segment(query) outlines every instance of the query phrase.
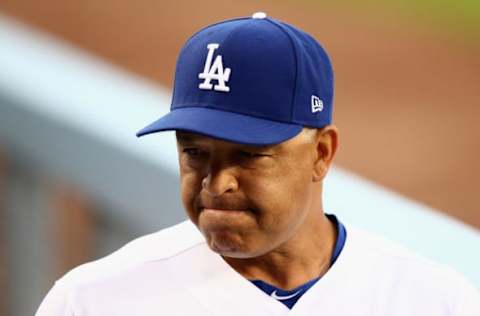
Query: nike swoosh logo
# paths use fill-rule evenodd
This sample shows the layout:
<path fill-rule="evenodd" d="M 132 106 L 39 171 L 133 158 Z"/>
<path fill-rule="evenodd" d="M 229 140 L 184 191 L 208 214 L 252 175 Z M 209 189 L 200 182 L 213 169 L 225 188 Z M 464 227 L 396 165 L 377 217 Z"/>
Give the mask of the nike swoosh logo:
<path fill-rule="evenodd" d="M 271 293 L 271 297 L 272 297 L 278 300 L 286 300 L 294 297 L 302 291 L 300 290 L 290 295 L 285 296 L 281 296 L 277 294 L 277 290 L 275 290 Z"/>

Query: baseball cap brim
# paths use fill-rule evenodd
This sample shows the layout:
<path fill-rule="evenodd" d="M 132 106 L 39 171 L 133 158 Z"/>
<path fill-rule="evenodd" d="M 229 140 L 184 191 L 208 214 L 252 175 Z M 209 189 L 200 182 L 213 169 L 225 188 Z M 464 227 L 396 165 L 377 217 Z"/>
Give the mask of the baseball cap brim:
<path fill-rule="evenodd" d="M 136 134 L 138 137 L 162 131 L 177 130 L 201 134 L 206 136 L 237 143 L 256 146 L 268 145 L 280 143 L 297 135 L 302 130 L 303 126 L 299 125 L 274 121 L 215 109 L 200 107 L 177 108 L 145 127 Z"/>

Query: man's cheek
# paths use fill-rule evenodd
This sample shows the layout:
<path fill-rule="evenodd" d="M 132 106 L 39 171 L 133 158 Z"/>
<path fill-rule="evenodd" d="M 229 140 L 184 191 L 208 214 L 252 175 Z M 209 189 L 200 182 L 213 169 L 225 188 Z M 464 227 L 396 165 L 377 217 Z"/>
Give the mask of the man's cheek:
<path fill-rule="evenodd" d="M 201 189 L 201 179 L 197 176 L 193 174 L 189 173 L 186 173 L 181 176 L 181 186 L 182 194 L 191 195 L 199 194 L 199 192 Z"/>

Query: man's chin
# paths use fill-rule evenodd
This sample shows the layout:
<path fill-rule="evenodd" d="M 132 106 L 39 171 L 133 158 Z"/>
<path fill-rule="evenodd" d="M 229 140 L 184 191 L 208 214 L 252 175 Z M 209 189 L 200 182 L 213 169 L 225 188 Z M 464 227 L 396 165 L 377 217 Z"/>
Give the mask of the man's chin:
<path fill-rule="evenodd" d="M 243 242 L 240 237 L 230 233 L 223 233 L 218 231 L 216 232 L 209 232 L 205 235 L 209 248 L 214 252 L 220 255 L 225 257 L 240 258 L 247 258 L 251 257 Z"/>
<path fill-rule="evenodd" d="M 231 240 L 221 239 L 216 239 L 217 235 L 213 237 L 207 238 L 207 242 L 210 249 L 214 252 L 225 258 L 240 259 L 249 259 L 258 257 L 262 255 L 262 252 L 251 249 L 244 243 L 239 243 Z"/>

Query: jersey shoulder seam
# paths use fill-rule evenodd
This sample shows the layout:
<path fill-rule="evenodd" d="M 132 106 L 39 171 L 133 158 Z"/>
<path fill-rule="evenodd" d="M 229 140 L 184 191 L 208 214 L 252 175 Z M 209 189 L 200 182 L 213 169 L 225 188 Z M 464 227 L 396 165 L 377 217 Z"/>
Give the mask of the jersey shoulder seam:
<path fill-rule="evenodd" d="M 90 281 L 124 271 L 143 264 L 151 262 L 167 260 L 205 243 L 199 232 L 193 231 L 195 228 L 188 220 L 184 222 L 154 233 L 140 237 L 131 241 L 112 253 L 104 257 L 97 260 L 85 263 L 71 270 L 55 282 L 59 284 L 78 284 Z M 172 246 L 170 237 L 185 233 L 185 239 L 178 243 Z"/>

